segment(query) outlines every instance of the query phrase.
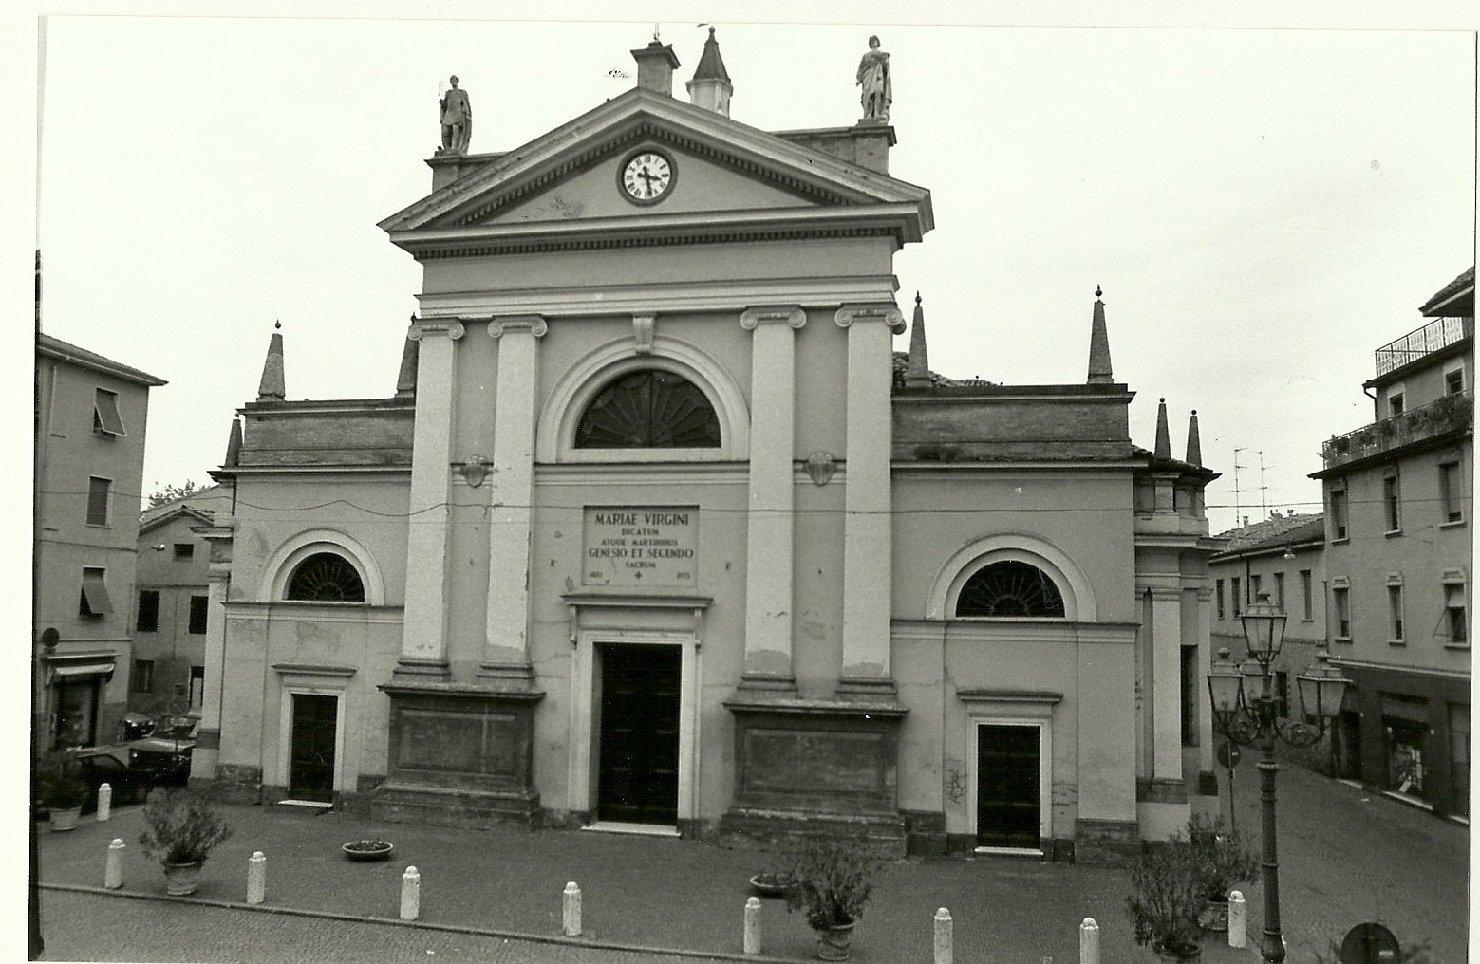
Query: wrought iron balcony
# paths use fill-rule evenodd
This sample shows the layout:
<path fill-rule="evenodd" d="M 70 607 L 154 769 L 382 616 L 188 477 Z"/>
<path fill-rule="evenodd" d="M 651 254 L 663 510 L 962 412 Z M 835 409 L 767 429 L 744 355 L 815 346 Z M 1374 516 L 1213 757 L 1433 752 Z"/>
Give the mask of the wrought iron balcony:
<path fill-rule="evenodd" d="M 1402 337 L 1376 350 L 1376 375 L 1380 377 L 1473 335 L 1473 317 L 1442 317 L 1434 320 Z"/>
<path fill-rule="evenodd" d="M 1450 433 L 1470 429 L 1473 423 L 1473 391 L 1466 391 L 1442 397 L 1432 403 L 1373 423 L 1341 436 L 1334 436 L 1322 445 L 1322 459 L 1327 469 Z"/>

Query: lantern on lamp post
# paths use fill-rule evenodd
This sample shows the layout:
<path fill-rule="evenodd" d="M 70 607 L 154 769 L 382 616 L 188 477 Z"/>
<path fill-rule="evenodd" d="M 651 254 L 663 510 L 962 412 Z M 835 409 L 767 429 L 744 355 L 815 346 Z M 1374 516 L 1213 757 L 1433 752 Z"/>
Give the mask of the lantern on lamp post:
<path fill-rule="evenodd" d="M 1282 719 L 1278 697 L 1273 693 L 1271 665 L 1282 649 L 1286 615 L 1269 601 L 1268 595 L 1262 592 L 1241 616 L 1248 656 L 1241 664 L 1232 662 L 1228 649 L 1221 649 L 1208 674 L 1209 697 L 1215 726 L 1233 745 L 1258 746 L 1262 755 L 1257 765 L 1261 775 L 1262 855 L 1264 906 L 1262 956 L 1267 963 L 1278 964 L 1286 959 L 1280 921 L 1276 819 L 1276 739 L 1292 747 L 1310 747 L 1318 742 L 1339 711 L 1348 680 L 1330 665 L 1327 652 L 1319 653 L 1317 666 L 1296 678 L 1301 704 L 1301 720 Z"/>

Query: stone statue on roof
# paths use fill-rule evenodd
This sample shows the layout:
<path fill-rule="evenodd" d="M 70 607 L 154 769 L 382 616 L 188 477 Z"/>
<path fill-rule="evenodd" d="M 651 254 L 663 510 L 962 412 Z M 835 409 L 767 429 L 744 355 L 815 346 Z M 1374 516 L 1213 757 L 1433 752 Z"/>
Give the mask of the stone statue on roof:
<path fill-rule="evenodd" d="M 874 120 L 888 123 L 892 97 L 892 84 L 888 53 L 881 50 L 879 38 L 875 35 L 869 38 L 869 51 L 864 54 L 856 74 L 856 84 L 862 87 L 861 100 L 864 120 Z"/>
<path fill-rule="evenodd" d="M 459 78 L 454 74 L 450 79 L 451 88 L 444 93 L 440 100 L 441 147 L 436 151 L 436 155 L 455 154 L 466 154 L 470 139 L 471 127 L 471 107 L 467 92 L 459 88 Z"/>

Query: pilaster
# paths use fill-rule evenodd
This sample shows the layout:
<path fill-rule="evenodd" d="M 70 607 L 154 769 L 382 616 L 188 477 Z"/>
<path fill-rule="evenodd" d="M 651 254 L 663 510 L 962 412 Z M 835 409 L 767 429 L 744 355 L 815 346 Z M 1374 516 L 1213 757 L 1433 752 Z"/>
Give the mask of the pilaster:
<path fill-rule="evenodd" d="M 795 334 L 806 322 L 806 313 L 799 307 L 750 308 L 741 314 L 740 326 L 754 332 L 752 354 L 752 411 L 747 536 L 745 654 L 741 688 L 794 690 L 792 635 L 793 618 L 794 524 Z"/>
<path fill-rule="evenodd" d="M 548 332 L 547 322 L 539 315 L 497 317 L 489 326 L 489 335 L 499 341 L 495 393 L 495 436 L 492 472 L 487 476 L 490 491 L 489 568 L 485 629 L 485 648 L 479 675 L 527 684 L 533 677 L 528 648 L 528 573 L 531 547 L 536 383 L 537 379 L 536 342 Z"/>
<path fill-rule="evenodd" d="M 200 533 L 209 546 L 210 558 L 208 569 L 208 614 L 204 644 L 204 686 L 196 747 L 191 756 L 191 780 L 209 781 L 214 779 L 219 756 L 225 652 L 226 623 L 224 608 L 228 598 L 233 554 L 234 521 L 221 518 L 216 524 Z"/>
<path fill-rule="evenodd" d="M 1180 689 L 1181 606 L 1182 594 L 1178 587 L 1154 587 L 1150 590 L 1152 615 L 1151 662 L 1151 696 L 1153 735 L 1151 779 L 1156 780 L 1182 780 Z"/>
<path fill-rule="evenodd" d="M 407 336 L 418 344 L 417 393 L 409 508 L 417 521 L 408 531 L 402 654 L 396 675 L 447 677 L 445 583 L 449 512 L 448 505 L 455 368 L 455 342 L 464 336 L 464 325 L 453 319 L 416 321 Z"/>
<path fill-rule="evenodd" d="M 896 692 L 890 668 L 891 567 L 890 467 L 891 425 L 890 392 L 893 369 L 891 334 L 904 332 L 903 314 L 893 304 L 840 307 L 834 321 L 848 332 L 845 508 L 842 665 L 837 687 L 838 696 L 877 696 Z"/>

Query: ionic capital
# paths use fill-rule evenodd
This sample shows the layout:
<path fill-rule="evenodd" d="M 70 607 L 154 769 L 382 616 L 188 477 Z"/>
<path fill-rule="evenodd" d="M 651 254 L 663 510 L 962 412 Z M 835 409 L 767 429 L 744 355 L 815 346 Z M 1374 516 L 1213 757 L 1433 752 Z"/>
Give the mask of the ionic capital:
<path fill-rule="evenodd" d="M 499 317 L 491 321 L 488 328 L 489 335 L 495 339 L 501 338 L 504 334 L 526 332 L 537 339 L 543 337 L 548 332 L 548 326 L 546 321 L 541 315 L 515 315 Z"/>
<path fill-rule="evenodd" d="M 747 330 L 754 330 L 762 324 L 787 324 L 793 329 L 799 329 L 806 324 L 806 314 L 800 307 L 790 306 L 778 306 L 776 307 L 759 307 L 746 309 L 740 316 L 740 325 Z"/>
<path fill-rule="evenodd" d="M 892 305 L 866 305 L 844 306 L 836 311 L 834 319 L 838 326 L 849 329 L 854 323 L 874 322 L 884 322 L 894 334 L 902 334 L 907 328 L 901 311 L 896 306 Z"/>
<path fill-rule="evenodd" d="M 454 341 L 460 340 L 465 335 L 465 329 L 462 323 L 454 319 L 439 320 L 435 319 L 424 319 L 414 321 L 411 325 L 408 332 L 408 339 L 418 342 L 429 336 L 445 336 Z"/>

